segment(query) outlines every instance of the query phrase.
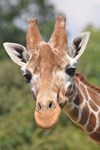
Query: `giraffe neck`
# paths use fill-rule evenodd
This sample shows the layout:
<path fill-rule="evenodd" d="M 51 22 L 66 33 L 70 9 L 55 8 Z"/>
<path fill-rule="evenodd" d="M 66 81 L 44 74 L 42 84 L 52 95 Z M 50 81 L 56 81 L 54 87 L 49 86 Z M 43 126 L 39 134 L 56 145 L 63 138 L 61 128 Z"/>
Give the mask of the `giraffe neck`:
<path fill-rule="evenodd" d="M 100 88 L 98 88 L 92 85 L 85 81 L 85 80 L 81 75 L 77 74 L 75 76 L 75 84 L 77 93 L 76 98 L 69 103 L 70 107 L 71 108 L 67 110 L 67 106 L 65 109 L 65 111 L 69 117 L 70 117 L 72 121 L 80 127 L 94 140 L 99 143 L 100 143 Z"/>

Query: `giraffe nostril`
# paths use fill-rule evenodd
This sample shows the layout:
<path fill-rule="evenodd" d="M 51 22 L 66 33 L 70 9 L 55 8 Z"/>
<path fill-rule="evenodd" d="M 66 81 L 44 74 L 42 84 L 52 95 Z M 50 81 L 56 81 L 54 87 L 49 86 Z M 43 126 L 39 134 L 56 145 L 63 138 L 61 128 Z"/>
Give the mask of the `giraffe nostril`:
<path fill-rule="evenodd" d="M 40 103 L 38 101 L 36 108 L 36 109 L 38 112 L 41 111 L 42 108 Z"/>
<path fill-rule="evenodd" d="M 50 103 L 49 101 L 48 108 L 48 109 L 52 110 L 50 109 L 54 109 L 55 106 L 53 101 L 51 101 Z"/>
<path fill-rule="evenodd" d="M 47 103 L 39 102 L 36 104 L 36 109 L 39 113 L 41 111 L 42 112 L 47 110 L 51 110 L 55 108 L 55 103 L 52 101 L 47 101 Z"/>

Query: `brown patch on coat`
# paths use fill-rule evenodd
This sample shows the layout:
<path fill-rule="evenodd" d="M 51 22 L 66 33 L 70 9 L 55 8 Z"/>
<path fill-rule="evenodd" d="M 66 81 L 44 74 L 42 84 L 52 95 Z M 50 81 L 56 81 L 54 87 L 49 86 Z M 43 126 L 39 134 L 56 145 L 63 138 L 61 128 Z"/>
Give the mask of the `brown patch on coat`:
<path fill-rule="evenodd" d="M 83 97 L 81 93 L 81 91 L 80 93 L 78 88 L 77 91 L 78 93 L 76 99 L 74 101 L 75 104 L 78 105 L 82 104 L 83 102 Z"/>
<path fill-rule="evenodd" d="M 78 119 L 79 111 L 75 106 L 73 109 L 68 112 L 69 116 L 75 121 Z"/>
<path fill-rule="evenodd" d="M 78 105 L 82 104 L 83 103 L 83 99 L 80 99 L 80 95 L 82 94 L 78 95 L 77 95 L 76 99 L 74 101 L 75 104 Z"/>
<path fill-rule="evenodd" d="M 100 144 L 100 126 L 95 132 L 89 135 L 91 138 Z"/>
<path fill-rule="evenodd" d="M 89 88 L 87 88 L 91 99 L 96 105 L 100 106 L 100 94 L 99 96 L 100 92 L 99 94 L 94 92 L 91 88 L 87 87 Z"/>
<path fill-rule="evenodd" d="M 95 113 L 91 113 L 89 117 L 89 122 L 87 126 L 87 130 L 88 132 L 92 132 L 94 129 L 96 125 L 96 118 L 94 114 Z"/>
<path fill-rule="evenodd" d="M 86 103 L 82 111 L 81 119 L 79 123 L 82 125 L 85 125 L 88 120 L 88 119 L 90 112 L 87 104 Z"/>
<path fill-rule="evenodd" d="M 88 101 L 88 97 L 87 92 L 85 88 L 81 83 L 80 85 L 80 89 L 84 95 L 86 101 L 87 99 Z"/>
<path fill-rule="evenodd" d="M 91 100 L 89 100 L 89 104 L 91 108 L 92 109 L 97 112 L 98 110 L 98 108 L 95 103 Z"/>

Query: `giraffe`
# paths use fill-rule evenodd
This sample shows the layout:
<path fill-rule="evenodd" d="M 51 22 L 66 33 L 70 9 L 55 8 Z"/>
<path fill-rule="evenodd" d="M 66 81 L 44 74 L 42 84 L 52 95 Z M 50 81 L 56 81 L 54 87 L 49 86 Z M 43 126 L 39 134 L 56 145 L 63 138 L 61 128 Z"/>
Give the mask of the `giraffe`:
<path fill-rule="evenodd" d="M 86 48 L 89 39 L 90 33 L 86 32 L 81 33 L 77 35 L 68 47 L 66 28 L 65 30 L 66 24 L 66 18 L 63 16 L 57 16 L 53 32 L 49 41 L 45 42 L 42 38 L 40 33 L 38 27 L 37 19 L 33 18 L 29 19 L 28 22 L 27 40 L 27 44 L 26 48 L 19 44 L 15 43 L 5 42 L 3 45 L 6 51 L 12 60 L 21 67 L 22 74 L 31 88 L 32 94 L 36 103 L 36 107 L 34 113 L 35 120 L 38 126 L 44 129 L 48 129 L 53 127 L 58 122 L 62 108 L 69 118 L 85 132 L 96 142 L 100 143 L 100 104 L 99 100 L 100 96 L 100 89 L 92 85 L 85 81 L 85 80 L 80 74 L 76 73 L 76 68 L 80 57 L 83 53 Z"/>
<path fill-rule="evenodd" d="M 65 111 L 69 117 L 73 120 L 74 123 L 81 127 L 81 129 L 87 133 L 92 139 L 99 143 L 100 143 L 100 99 L 99 101 L 100 95 L 100 88 L 98 88 L 87 82 L 83 76 L 77 73 L 75 75 L 75 80 L 74 78 L 76 88 L 77 90 L 77 94 L 75 99 L 70 103 L 71 108 L 68 112 L 66 106 Z"/>

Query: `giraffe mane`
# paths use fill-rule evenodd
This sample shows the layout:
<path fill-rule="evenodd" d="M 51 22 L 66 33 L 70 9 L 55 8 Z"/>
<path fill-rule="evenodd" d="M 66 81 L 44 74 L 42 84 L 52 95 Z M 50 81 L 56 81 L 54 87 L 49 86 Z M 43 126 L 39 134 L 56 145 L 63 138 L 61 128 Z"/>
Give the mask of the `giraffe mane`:
<path fill-rule="evenodd" d="M 77 79 L 79 80 L 86 85 L 95 91 L 95 92 L 100 93 L 100 88 L 96 86 L 92 85 L 92 84 L 87 82 L 84 76 L 78 73 L 76 73 L 75 76 L 75 78 L 79 78 Z"/>

